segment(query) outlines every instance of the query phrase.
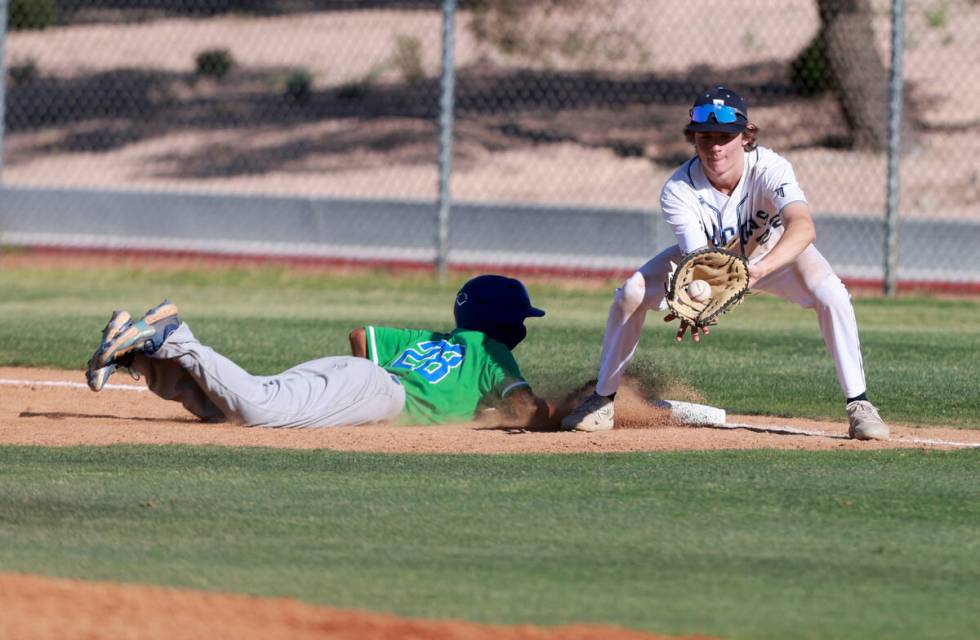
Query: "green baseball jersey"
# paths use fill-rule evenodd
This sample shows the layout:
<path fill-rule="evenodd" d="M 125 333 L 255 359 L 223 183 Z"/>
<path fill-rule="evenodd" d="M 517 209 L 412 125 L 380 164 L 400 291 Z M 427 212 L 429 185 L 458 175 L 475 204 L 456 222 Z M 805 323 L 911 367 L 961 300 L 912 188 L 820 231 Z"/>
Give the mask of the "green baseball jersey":
<path fill-rule="evenodd" d="M 449 334 L 421 330 L 366 326 L 368 358 L 396 377 L 405 388 L 406 396 L 402 422 L 409 424 L 429 424 L 471 420 L 481 402 L 494 403 L 515 389 L 528 386 L 511 352 L 506 346 L 478 331 L 456 329 Z"/>

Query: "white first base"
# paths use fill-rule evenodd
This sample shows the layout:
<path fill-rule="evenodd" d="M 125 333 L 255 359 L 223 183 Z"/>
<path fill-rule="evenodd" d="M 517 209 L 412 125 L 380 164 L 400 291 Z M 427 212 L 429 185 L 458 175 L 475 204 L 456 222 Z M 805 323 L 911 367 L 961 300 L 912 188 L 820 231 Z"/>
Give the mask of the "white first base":
<path fill-rule="evenodd" d="M 706 405 L 670 400 L 658 400 L 651 402 L 653 406 L 670 410 L 671 417 L 676 420 L 685 424 L 702 425 L 724 425 L 726 421 L 726 411 L 722 409 Z"/>

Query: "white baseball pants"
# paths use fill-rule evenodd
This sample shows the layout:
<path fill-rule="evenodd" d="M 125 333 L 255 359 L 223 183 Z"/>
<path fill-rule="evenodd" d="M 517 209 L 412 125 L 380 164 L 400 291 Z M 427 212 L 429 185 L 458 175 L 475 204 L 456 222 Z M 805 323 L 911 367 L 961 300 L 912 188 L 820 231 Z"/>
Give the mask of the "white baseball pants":
<path fill-rule="evenodd" d="M 754 290 L 767 292 L 816 311 L 823 340 L 835 363 L 837 378 L 845 397 L 854 397 L 866 391 L 866 385 L 856 319 L 849 293 L 830 265 L 814 246 L 810 245 L 794 262 L 766 276 L 755 285 Z M 665 283 L 671 271 L 671 263 L 677 264 L 683 255 L 677 245 L 665 250 L 646 263 L 616 291 L 610 310 L 603 341 L 596 392 L 604 396 L 616 392 L 626 369 L 635 353 L 647 312 L 652 309 L 665 309 Z"/>
<path fill-rule="evenodd" d="M 162 398 L 181 402 L 188 411 L 205 421 L 230 421 L 248 426 L 277 427 L 319 427 L 357 425 L 394 419 L 401 413 L 405 398 L 404 388 L 386 371 L 369 360 L 350 356 L 327 357 L 304 363 L 275 376 L 253 376 L 226 357 L 199 342 L 186 324 L 182 323 L 168 337 L 159 350 L 151 355 L 136 354 L 132 367 L 145 376 L 150 390 Z"/>

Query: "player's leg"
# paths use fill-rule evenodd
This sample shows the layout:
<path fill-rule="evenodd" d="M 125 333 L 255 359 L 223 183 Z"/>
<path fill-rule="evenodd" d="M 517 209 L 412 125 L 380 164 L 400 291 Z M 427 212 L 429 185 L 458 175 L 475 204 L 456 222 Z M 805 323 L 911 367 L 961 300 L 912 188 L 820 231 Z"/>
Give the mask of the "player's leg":
<path fill-rule="evenodd" d="M 129 313 L 121 310 L 114 311 L 103 332 L 99 347 L 88 363 L 86 375 L 89 387 L 95 392 L 103 389 L 112 373 L 120 369 L 128 370 L 134 379 L 139 379 L 139 373 L 145 377 L 149 390 L 164 399 L 178 401 L 194 415 L 206 421 L 224 421 L 224 415 L 208 398 L 189 375 L 176 363 L 164 360 L 152 361 L 144 354 L 160 344 L 179 323 L 176 306 L 166 300 L 134 323 Z"/>
<path fill-rule="evenodd" d="M 615 291 L 613 302 L 610 308 L 603 340 L 596 392 L 584 401 L 570 414 L 562 420 L 562 428 L 586 431 L 603 431 L 612 429 L 614 417 L 612 399 L 618 388 L 627 367 L 634 355 L 639 342 L 647 311 L 661 306 L 665 296 L 664 284 L 670 272 L 672 262 L 676 264 L 682 256 L 680 249 L 676 245 L 663 251 L 645 264 Z"/>
<path fill-rule="evenodd" d="M 321 426 L 364 423 L 392 419 L 399 414 L 404 403 L 404 389 L 381 368 L 367 360 L 347 358 L 324 359 L 296 367 L 278 376 L 266 377 L 251 375 L 231 360 L 199 342 L 186 324 L 180 322 L 175 304 L 165 301 L 136 322 L 130 322 L 129 313 L 116 312 L 103 332 L 103 340 L 90 361 L 87 376 L 94 390 L 102 389 L 110 372 L 121 366 L 130 367 L 145 375 L 149 389 L 164 399 L 180 401 L 191 413 L 207 421 L 230 420 L 251 426 Z"/>
<path fill-rule="evenodd" d="M 859 342 L 857 322 L 848 292 L 829 264 L 814 246 L 810 246 L 795 262 L 764 278 L 756 285 L 756 289 L 774 294 L 807 308 L 813 308 L 817 314 L 820 329 L 826 345 L 834 360 L 839 384 L 846 397 L 853 397 L 866 391 L 865 377 Z"/>
<path fill-rule="evenodd" d="M 661 307 L 665 297 L 664 284 L 670 272 L 672 264 L 676 265 L 682 254 L 676 245 L 665 250 L 646 263 L 621 286 L 616 290 L 607 320 L 604 336 L 596 391 L 600 395 L 606 396 L 614 394 L 618 388 L 627 367 L 634 355 L 639 342 L 647 311 Z"/>
<path fill-rule="evenodd" d="M 824 342 L 834 361 L 838 382 L 846 400 L 851 436 L 860 439 L 879 439 L 888 437 L 888 428 L 878 415 L 876 408 L 867 400 L 867 389 L 860 346 L 857 321 L 849 293 L 824 257 L 811 244 L 795 262 L 763 278 L 754 288 L 771 293 L 815 310 Z"/>
<path fill-rule="evenodd" d="M 130 368 L 143 376 L 150 391 L 161 398 L 179 402 L 191 413 L 205 422 L 223 422 L 228 419 L 219 407 L 213 403 L 206 393 L 177 361 L 151 358 L 141 353 L 131 354 Z"/>
<path fill-rule="evenodd" d="M 323 358 L 303 363 L 267 380 L 265 385 L 275 390 L 269 397 L 269 406 L 276 405 L 293 408 L 288 422 L 271 426 L 296 427 L 350 426 L 392 420 L 401 414 L 405 400 L 405 390 L 395 377 L 368 359 L 349 356 L 336 356 Z"/>
<path fill-rule="evenodd" d="M 286 427 L 339 426 L 392 419 L 399 414 L 404 402 L 404 390 L 382 369 L 368 360 L 348 357 L 322 359 L 300 365 L 276 376 L 254 376 L 226 357 L 198 341 L 185 323 L 181 324 L 148 359 L 176 363 L 192 378 L 207 397 L 230 420 L 247 426 Z"/>
<path fill-rule="evenodd" d="M 186 323 L 182 323 L 168 337 L 160 347 L 144 359 L 151 361 L 146 367 L 158 374 L 158 395 L 166 397 L 177 390 L 177 384 L 186 389 L 186 381 L 191 380 L 209 402 L 231 421 L 242 424 L 251 424 L 283 417 L 271 415 L 262 409 L 268 402 L 269 391 L 264 384 L 264 378 L 252 375 L 228 358 L 198 341 Z"/>

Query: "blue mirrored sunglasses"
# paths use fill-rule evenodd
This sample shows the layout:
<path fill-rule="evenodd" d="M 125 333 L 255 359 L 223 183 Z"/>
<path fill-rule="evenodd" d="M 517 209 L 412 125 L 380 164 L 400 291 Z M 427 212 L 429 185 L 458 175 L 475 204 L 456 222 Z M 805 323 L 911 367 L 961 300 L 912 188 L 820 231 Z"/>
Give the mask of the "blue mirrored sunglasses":
<path fill-rule="evenodd" d="M 709 121 L 709 116 L 714 115 L 716 122 L 724 124 L 734 123 L 739 115 L 747 119 L 746 115 L 735 108 L 730 106 L 711 104 L 703 104 L 692 108 L 690 114 L 692 122 L 699 123 L 705 123 Z"/>

